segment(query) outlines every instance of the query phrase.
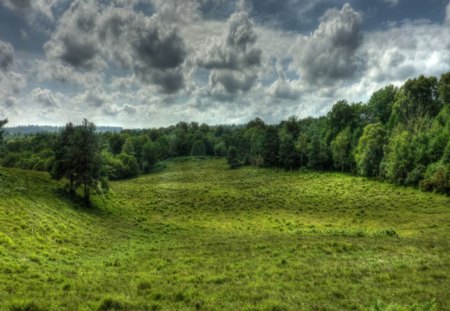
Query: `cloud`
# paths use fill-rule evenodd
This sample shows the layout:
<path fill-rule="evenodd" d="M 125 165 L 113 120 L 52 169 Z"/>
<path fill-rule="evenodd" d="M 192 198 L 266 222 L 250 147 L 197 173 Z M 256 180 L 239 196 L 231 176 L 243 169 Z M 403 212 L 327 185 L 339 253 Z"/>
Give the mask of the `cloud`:
<path fill-rule="evenodd" d="M 85 102 L 92 106 L 96 107 L 100 107 L 104 105 L 107 101 L 107 98 L 104 92 L 100 90 L 97 89 L 93 90 L 88 90 L 84 97 Z"/>
<path fill-rule="evenodd" d="M 128 70 L 132 69 L 144 84 L 152 84 L 157 86 L 158 90 L 164 93 L 173 93 L 184 87 L 184 76 L 182 67 L 187 55 L 183 39 L 179 36 L 176 29 L 162 23 L 157 14 L 149 17 L 128 8 L 109 7 L 105 8 L 98 6 L 94 1 L 75 1 L 64 14 L 51 38 L 44 46 L 49 61 L 62 64 L 83 72 L 89 71 L 98 72 L 113 68 Z M 56 73 L 68 76 L 69 70 L 60 66 L 54 68 Z"/>
<path fill-rule="evenodd" d="M 135 37 L 131 44 L 131 51 L 134 58 L 134 69 L 138 76 L 145 82 L 150 82 L 159 86 L 161 91 L 165 93 L 172 93 L 182 88 L 184 84 L 184 77 L 181 68 L 187 54 L 184 43 L 176 30 L 166 28 L 157 18 L 151 18 L 143 21 L 136 26 Z"/>
<path fill-rule="evenodd" d="M 405 80 L 421 74 L 438 76 L 442 73 L 450 70 L 450 56 L 449 52 L 450 44 L 450 37 L 448 33 L 448 29 L 436 24 L 412 22 L 407 22 L 394 26 L 384 31 L 374 32 L 367 36 L 364 43 L 361 47 L 361 54 L 366 62 L 366 70 L 363 74 L 363 80 L 381 84 L 394 83 L 400 83 Z"/>
<path fill-rule="evenodd" d="M 300 89 L 296 86 L 295 85 L 295 81 L 288 81 L 285 77 L 281 76 L 270 85 L 267 90 L 267 93 L 272 97 L 280 99 L 297 100 L 300 98 Z"/>
<path fill-rule="evenodd" d="M 197 0 L 173 0 L 169 1 L 165 0 L 152 0 L 151 2 L 156 12 L 159 19 L 167 23 L 188 24 L 197 21 L 201 19 L 201 15 L 200 11 L 201 7 L 201 1 Z"/>
<path fill-rule="evenodd" d="M 446 7 L 446 12 L 445 21 L 448 23 L 450 23 L 450 2 L 449 2 Z"/>
<path fill-rule="evenodd" d="M 137 109 L 135 107 L 128 104 L 125 104 L 122 108 L 122 109 L 125 113 L 130 114 L 130 115 L 135 114 L 137 113 Z"/>
<path fill-rule="evenodd" d="M 383 0 L 383 2 L 391 6 L 397 6 L 400 2 L 400 0 Z"/>
<path fill-rule="evenodd" d="M 9 72 L 5 74 L 0 74 L 0 97 L 5 97 L 13 95 L 18 95 L 25 87 L 27 83 L 26 78 L 22 75 L 18 73 L 13 72 Z"/>
<path fill-rule="evenodd" d="M 92 33 L 95 31 L 98 8 L 94 2 L 75 1 L 59 20 L 56 30 L 52 35 L 50 40 L 43 46 L 48 58 L 52 60 L 58 60 L 73 67 L 88 70 L 95 68 L 101 68 L 103 64 L 99 54 L 100 50 L 99 42 Z"/>
<path fill-rule="evenodd" d="M 14 63 L 14 50 L 13 46 L 9 43 L 0 40 L 0 71 L 7 71 L 11 68 Z"/>
<path fill-rule="evenodd" d="M 61 1 L 49 0 L 0 0 L 0 4 L 9 9 L 17 13 L 21 14 L 25 14 L 29 23 L 37 27 L 39 20 L 43 18 L 48 21 L 53 22 L 54 20 L 54 16 L 52 10 L 58 3 L 61 3 Z"/>
<path fill-rule="evenodd" d="M 51 109 L 59 107 L 55 96 L 51 90 L 47 89 L 39 88 L 39 87 L 32 90 L 31 93 L 32 98 L 37 102 L 43 104 L 44 108 L 49 108 Z"/>
<path fill-rule="evenodd" d="M 242 91 L 246 92 L 252 88 L 257 79 L 257 69 L 261 64 L 262 50 L 256 46 L 257 36 L 254 30 L 253 23 L 246 12 L 241 11 L 232 14 L 227 21 L 226 27 L 221 37 L 215 38 L 209 42 L 209 46 L 197 56 L 196 62 L 198 66 L 211 70 L 209 78 L 209 85 L 213 88 L 215 88 L 214 93 L 221 90 L 231 93 Z"/>
<path fill-rule="evenodd" d="M 1 0 L 0 3 L 4 5 L 6 7 L 12 10 L 21 10 L 30 9 L 32 6 L 33 1 L 31 0 Z"/>
<path fill-rule="evenodd" d="M 17 106 L 18 102 L 17 98 L 16 98 L 12 96 L 8 96 L 8 97 L 4 99 L 4 103 L 6 108 L 12 108 Z"/>
<path fill-rule="evenodd" d="M 56 60 L 52 60 L 42 61 L 39 60 L 34 63 L 32 70 L 36 76 L 38 81 L 40 82 L 48 80 L 53 81 L 64 83 L 70 83 L 81 86 L 86 87 L 90 87 L 93 85 L 98 85 L 103 82 L 103 75 L 101 72 L 93 71 L 81 71 L 77 70 L 71 66 L 61 63 Z"/>
<path fill-rule="evenodd" d="M 361 13 L 357 12 L 348 4 L 344 4 L 341 10 L 335 9 L 328 10 L 320 19 L 320 23 L 318 27 L 311 35 L 304 37 L 300 37 L 294 46 L 291 52 L 293 56 L 295 66 L 302 80 L 310 85 L 319 86 L 325 86 L 337 83 L 339 81 L 353 78 L 359 66 L 359 62 L 355 54 L 362 41 L 362 35 L 360 30 L 362 19 Z"/>
<path fill-rule="evenodd" d="M 250 90 L 253 86 L 257 79 L 257 76 L 253 74 L 248 74 L 244 72 L 240 71 L 222 70 L 213 70 L 209 78 L 209 85 L 214 89 L 222 87 L 228 93 L 232 94 L 238 92 L 239 90 L 245 92 Z"/>

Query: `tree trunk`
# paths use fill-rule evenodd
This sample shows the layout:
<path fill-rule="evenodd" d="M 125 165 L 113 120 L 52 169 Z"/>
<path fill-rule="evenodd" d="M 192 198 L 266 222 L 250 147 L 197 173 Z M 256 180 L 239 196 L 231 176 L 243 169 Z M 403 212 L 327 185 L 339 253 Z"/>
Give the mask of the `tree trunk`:
<path fill-rule="evenodd" d="M 70 192 L 73 196 L 74 192 L 74 185 L 73 187 L 74 183 L 74 177 L 73 172 L 70 176 Z"/>
<path fill-rule="evenodd" d="M 89 201 L 89 196 L 87 187 L 87 183 L 84 183 L 84 200 L 86 205 L 88 205 Z"/>

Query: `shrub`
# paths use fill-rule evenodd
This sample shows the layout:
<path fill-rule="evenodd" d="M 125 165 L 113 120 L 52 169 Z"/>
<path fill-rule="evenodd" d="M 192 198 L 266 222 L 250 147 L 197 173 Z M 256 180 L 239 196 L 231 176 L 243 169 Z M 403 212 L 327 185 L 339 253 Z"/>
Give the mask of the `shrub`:
<path fill-rule="evenodd" d="M 442 193 L 450 194 L 450 163 L 446 164 L 439 162 L 431 164 L 427 169 L 424 178 L 420 184 L 421 189 L 427 191 L 434 191 Z"/>

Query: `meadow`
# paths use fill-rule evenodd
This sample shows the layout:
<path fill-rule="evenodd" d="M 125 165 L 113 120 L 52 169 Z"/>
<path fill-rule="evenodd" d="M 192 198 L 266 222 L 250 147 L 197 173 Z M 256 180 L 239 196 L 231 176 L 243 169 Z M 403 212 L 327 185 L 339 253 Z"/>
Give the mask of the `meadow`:
<path fill-rule="evenodd" d="M 94 195 L 92 209 L 83 208 L 72 203 L 60 189 L 64 184 L 50 179 L 47 173 L 0 168 L 0 310 L 450 310 L 450 197 L 343 174 L 246 167 L 231 171 L 224 159 L 181 159 L 165 162 L 165 169 L 133 179 L 112 182 L 108 195 Z"/>

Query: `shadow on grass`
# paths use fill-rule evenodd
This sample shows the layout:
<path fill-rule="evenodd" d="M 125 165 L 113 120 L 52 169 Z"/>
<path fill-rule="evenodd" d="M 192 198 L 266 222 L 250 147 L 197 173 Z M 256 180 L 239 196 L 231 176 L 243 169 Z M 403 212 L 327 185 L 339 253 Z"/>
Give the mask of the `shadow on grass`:
<path fill-rule="evenodd" d="M 55 188 L 54 191 L 55 196 L 60 199 L 68 203 L 69 206 L 72 206 L 74 210 L 93 215 L 102 216 L 106 215 L 110 213 L 99 204 L 98 200 L 94 200 L 92 195 L 87 203 L 83 196 L 75 192 L 71 192 L 64 188 Z"/>

